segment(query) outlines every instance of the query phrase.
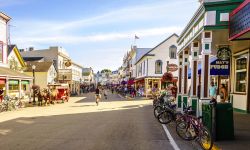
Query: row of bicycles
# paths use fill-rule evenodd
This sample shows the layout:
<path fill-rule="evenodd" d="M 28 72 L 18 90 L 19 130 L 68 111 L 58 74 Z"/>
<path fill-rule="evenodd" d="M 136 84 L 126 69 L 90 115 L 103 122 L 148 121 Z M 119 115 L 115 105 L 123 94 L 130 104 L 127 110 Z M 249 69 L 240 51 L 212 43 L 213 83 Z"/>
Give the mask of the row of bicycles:
<path fill-rule="evenodd" d="M 162 95 L 158 97 L 153 100 L 154 114 L 155 118 L 162 124 L 176 123 L 175 124 L 176 132 L 179 137 L 184 140 L 188 141 L 192 141 L 194 140 L 198 142 L 201 147 L 205 150 L 209 150 L 212 149 L 213 145 L 213 141 L 211 132 L 209 131 L 207 127 L 203 125 L 202 120 L 202 116 L 198 117 L 195 116 L 191 106 L 186 106 L 184 102 L 183 104 L 184 108 L 183 111 L 178 111 L 177 106 L 175 102 L 175 98 L 173 96 L 165 94 L 162 94 Z"/>
<path fill-rule="evenodd" d="M 0 104 L 0 112 L 9 111 L 15 110 L 18 109 L 25 107 L 25 103 L 18 98 L 13 98 L 8 96 L 4 96 L 2 102 Z"/>

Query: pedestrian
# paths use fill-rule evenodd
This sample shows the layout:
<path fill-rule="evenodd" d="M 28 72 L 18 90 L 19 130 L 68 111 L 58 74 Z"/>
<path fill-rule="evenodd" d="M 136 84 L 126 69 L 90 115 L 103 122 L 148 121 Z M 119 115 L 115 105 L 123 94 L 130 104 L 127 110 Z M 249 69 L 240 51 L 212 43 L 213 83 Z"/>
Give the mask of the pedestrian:
<path fill-rule="evenodd" d="M 227 91 L 225 84 L 221 84 L 220 87 L 220 99 L 222 103 L 223 101 L 223 103 L 228 100 Z"/>
<path fill-rule="evenodd" d="M 95 96 L 97 107 L 99 105 L 100 97 L 101 99 L 100 90 L 98 86 L 95 91 Z"/>
<path fill-rule="evenodd" d="M 107 99 L 107 92 L 108 94 L 106 87 L 103 91 L 105 99 Z"/>
<path fill-rule="evenodd" d="M 209 89 L 209 94 L 211 98 L 212 99 L 216 99 L 217 92 L 217 88 L 214 84 L 214 82 L 211 82 L 211 85 Z"/>

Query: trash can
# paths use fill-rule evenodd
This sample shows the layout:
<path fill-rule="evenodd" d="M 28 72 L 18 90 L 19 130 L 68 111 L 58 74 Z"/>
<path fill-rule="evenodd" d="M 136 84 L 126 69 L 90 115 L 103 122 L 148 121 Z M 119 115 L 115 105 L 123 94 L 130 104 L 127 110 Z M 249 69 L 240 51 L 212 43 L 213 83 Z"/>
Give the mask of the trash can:
<path fill-rule="evenodd" d="M 203 103 L 202 106 L 202 117 L 203 115 L 202 121 L 205 127 L 206 126 L 211 132 L 212 130 L 212 108 L 210 104 L 208 103 Z"/>
<path fill-rule="evenodd" d="M 205 103 L 203 104 L 202 105 L 202 109 L 203 123 L 210 131 L 213 135 L 214 140 L 218 141 L 221 140 L 230 140 L 234 139 L 234 128 L 233 111 L 232 104 L 230 103 L 218 103 L 215 105 L 214 105 L 210 103 Z"/>
<path fill-rule="evenodd" d="M 218 103 L 216 107 L 216 140 L 233 140 L 234 138 L 234 125 L 233 112 L 233 108 L 231 103 Z"/>

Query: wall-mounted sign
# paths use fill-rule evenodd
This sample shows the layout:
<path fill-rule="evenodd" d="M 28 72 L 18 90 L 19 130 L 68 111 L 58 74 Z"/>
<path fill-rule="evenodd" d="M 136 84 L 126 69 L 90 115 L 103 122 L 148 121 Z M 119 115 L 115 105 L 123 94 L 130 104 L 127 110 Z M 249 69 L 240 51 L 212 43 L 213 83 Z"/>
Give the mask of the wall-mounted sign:
<path fill-rule="evenodd" d="M 65 63 L 65 66 L 68 67 L 72 65 L 71 61 L 69 60 L 68 59 Z"/>
<path fill-rule="evenodd" d="M 216 60 L 211 62 L 210 67 L 210 75 L 230 75 L 230 64 L 229 60 L 222 60 L 216 59 Z"/>
<path fill-rule="evenodd" d="M 231 51 L 229 47 L 220 47 L 217 52 L 217 58 L 221 60 L 229 60 L 231 56 Z"/>
<path fill-rule="evenodd" d="M 169 72 L 173 72 L 178 70 L 178 66 L 175 64 L 168 64 L 167 69 Z"/>

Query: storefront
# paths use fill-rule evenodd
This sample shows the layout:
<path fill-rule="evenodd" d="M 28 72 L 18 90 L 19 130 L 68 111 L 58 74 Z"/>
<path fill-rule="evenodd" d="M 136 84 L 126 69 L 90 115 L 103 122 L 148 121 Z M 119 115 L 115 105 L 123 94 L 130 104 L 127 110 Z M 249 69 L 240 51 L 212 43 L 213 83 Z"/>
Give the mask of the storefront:
<path fill-rule="evenodd" d="M 233 106 L 235 111 L 244 112 L 250 112 L 250 83 L 249 85 L 250 79 L 250 24 L 250 16 L 249 18 L 250 10 L 250 0 L 245 0 L 242 4 L 238 6 L 235 10 L 230 13 L 229 40 L 231 41 L 232 57 L 232 64 L 231 74 L 232 78 L 231 83 L 231 90 L 230 99 L 232 100 Z"/>
<path fill-rule="evenodd" d="M 26 98 L 30 97 L 31 91 L 31 82 L 33 79 L 33 77 L 31 77 L 22 73 L 18 72 L 15 71 L 8 68 L 0 67 L 0 89 L 4 90 L 3 91 L 2 97 L 3 95 L 7 95 L 11 97 Z"/>
<path fill-rule="evenodd" d="M 210 83 L 213 81 L 219 85 L 222 83 L 228 85 L 228 91 L 232 85 L 229 81 L 233 81 L 232 71 L 230 71 L 230 75 L 223 75 L 218 74 L 218 71 L 223 71 L 227 67 L 231 66 L 231 69 L 235 64 L 234 60 L 231 57 L 231 52 L 233 52 L 233 48 L 232 43 L 228 40 L 228 36 L 230 31 L 228 30 L 229 24 L 229 14 L 243 2 L 243 0 L 235 2 L 229 1 L 217 1 L 213 2 L 209 1 L 203 1 L 197 11 L 192 18 L 180 36 L 178 40 L 179 50 L 178 49 L 179 72 L 179 76 L 178 80 L 179 84 L 178 88 L 178 106 L 180 109 L 183 105 L 188 103 L 188 97 L 190 97 L 190 104 L 192 105 L 193 109 L 197 111 L 196 115 L 202 115 L 201 108 L 202 104 L 210 101 L 211 99 L 209 92 Z M 211 60 L 214 56 L 219 58 L 218 64 L 211 64 Z M 190 91 L 188 85 L 188 73 L 189 67 L 191 70 Z M 244 73 L 240 73 L 238 78 L 243 78 Z M 216 74 L 212 73 L 211 69 L 216 69 Z M 200 66 L 201 70 L 199 75 L 199 63 L 201 64 Z M 219 56 L 227 56 L 227 58 L 225 59 Z M 245 83 L 242 81 L 238 83 Z"/>

